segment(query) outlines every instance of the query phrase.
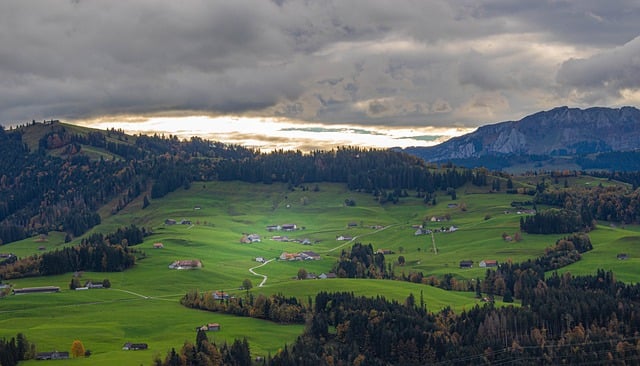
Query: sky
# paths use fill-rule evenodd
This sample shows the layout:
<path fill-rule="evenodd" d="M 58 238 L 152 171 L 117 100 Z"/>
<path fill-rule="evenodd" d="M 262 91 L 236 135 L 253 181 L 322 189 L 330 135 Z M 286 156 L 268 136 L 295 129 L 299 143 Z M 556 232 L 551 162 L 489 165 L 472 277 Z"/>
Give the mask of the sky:
<path fill-rule="evenodd" d="M 224 0 L 140 0 L 136 1 L 34 0 L 8 0 L 0 2 L 0 123 L 4 126 L 51 119 L 101 128 L 119 128 L 132 133 L 171 133 L 185 138 L 191 135 L 263 148 L 325 148 L 334 145 L 427 146 L 470 131 L 481 125 L 519 119 L 529 114 L 563 105 L 576 107 L 640 105 L 640 0 L 551 0 L 529 1 L 499 0 Z"/>

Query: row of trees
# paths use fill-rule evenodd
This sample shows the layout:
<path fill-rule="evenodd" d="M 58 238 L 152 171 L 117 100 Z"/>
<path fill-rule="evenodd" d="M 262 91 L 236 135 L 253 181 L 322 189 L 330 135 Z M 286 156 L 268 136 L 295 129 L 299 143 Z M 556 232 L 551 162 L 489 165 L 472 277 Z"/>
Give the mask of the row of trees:
<path fill-rule="evenodd" d="M 268 320 L 280 323 L 304 323 L 308 307 L 301 303 L 295 297 L 286 297 L 280 294 L 272 295 L 268 297 L 261 294 L 255 297 L 250 293 L 245 299 L 238 297 L 229 298 L 219 291 L 217 295 L 215 291 L 200 292 L 196 290 L 190 290 L 181 300 L 181 304 L 187 307 L 210 311 Z"/>

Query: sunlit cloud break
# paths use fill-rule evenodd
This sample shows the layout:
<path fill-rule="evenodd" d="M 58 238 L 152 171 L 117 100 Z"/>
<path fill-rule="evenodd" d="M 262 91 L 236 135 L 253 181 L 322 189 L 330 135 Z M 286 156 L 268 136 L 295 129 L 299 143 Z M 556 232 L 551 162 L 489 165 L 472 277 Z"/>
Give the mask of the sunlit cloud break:
<path fill-rule="evenodd" d="M 431 146 L 449 139 L 472 131 L 470 128 L 406 127 L 335 125 L 326 125 L 319 123 L 301 123 L 296 121 L 270 118 L 189 116 L 190 117 L 157 117 L 141 118 L 115 117 L 72 122 L 76 124 L 105 130 L 114 128 L 130 134 L 165 135 L 174 135 L 181 139 L 188 139 L 195 136 L 214 141 L 254 148 L 264 152 L 279 150 L 300 150 L 306 152 L 316 150 L 328 150 L 341 146 L 357 146 L 365 148 L 383 148 L 419 146 Z"/>

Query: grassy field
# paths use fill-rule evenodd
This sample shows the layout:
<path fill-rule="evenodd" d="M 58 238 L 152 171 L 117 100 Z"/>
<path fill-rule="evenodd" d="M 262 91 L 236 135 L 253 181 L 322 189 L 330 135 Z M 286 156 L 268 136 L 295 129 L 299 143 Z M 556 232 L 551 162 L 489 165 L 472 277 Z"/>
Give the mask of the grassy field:
<path fill-rule="evenodd" d="M 402 198 L 399 203 L 381 205 L 370 195 L 348 191 L 343 184 L 319 184 L 319 191 L 298 189 L 291 191 L 281 184 L 268 185 L 233 182 L 193 183 L 190 190 L 179 190 L 141 210 L 141 202 L 135 201 L 116 215 L 105 217 L 102 224 L 93 230 L 106 233 L 131 223 L 153 229 L 154 234 L 138 247 L 147 255 L 132 269 L 119 273 L 84 273 L 81 280 L 110 280 L 113 288 L 106 290 L 68 291 L 71 274 L 11 281 L 15 288 L 51 285 L 61 287 L 61 293 L 12 296 L 0 299 L 0 337 L 10 337 L 21 331 L 38 346 L 38 351 L 69 350 L 73 339 L 79 339 L 94 353 L 89 359 L 71 361 L 76 365 L 148 365 L 156 354 L 163 356 L 173 347 L 180 348 L 185 340 L 195 340 L 195 327 L 210 322 L 221 323 L 222 331 L 209 334 L 219 343 L 247 336 L 254 356 L 272 354 L 303 331 L 301 325 L 279 325 L 261 320 L 235 317 L 183 308 L 178 301 L 189 289 L 228 291 L 231 295 L 244 296 L 245 292 L 239 288 L 244 279 L 250 279 L 254 287 L 250 292 L 267 294 L 282 293 L 305 301 L 320 291 L 351 291 L 359 295 L 380 296 L 402 302 L 411 293 L 418 300 L 422 296 L 430 312 L 450 307 L 459 312 L 479 304 L 473 293 L 448 292 L 428 286 L 397 281 L 355 280 L 351 279 L 294 280 L 300 267 L 317 274 L 330 272 L 342 249 L 349 249 L 354 241 L 395 252 L 385 256 L 395 273 L 421 271 L 427 276 L 449 273 L 460 279 L 484 278 L 485 269 L 477 266 L 482 259 L 516 262 L 539 256 L 558 239 L 558 235 L 523 235 L 522 242 L 506 242 L 501 234 L 513 235 L 518 230 L 520 217 L 509 204 L 528 197 L 485 193 L 475 187 L 460 190 L 455 201 L 441 192 L 437 197 L 438 204 L 432 207 L 413 197 Z M 638 282 L 637 267 L 640 256 L 640 230 L 636 227 L 618 227 L 602 224 L 590 234 L 595 250 L 584 255 L 582 261 L 562 269 L 574 274 L 593 273 L 596 268 L 613 269 L 620 280 Z M 22 257 L 63 246 L 64 234 L 52 233 L 46 239 L 32 238 L 3 246 L 1 252 L 12 252 Z M 274 260 L 254 270 L 267 278 L 263 287 L 258 287 L 263 278 L 250 273 L 249 269 L 260 265 L 254 258 L 276 259 L 283 252 L 297 252 L 311 250 L 321 255 L 320 261 L 293 262 Z M 200 259 L 204 267 L 197 270 L 169 270 L 168 265 L 180 259 Z M 438 232 L 433 235 L 415 235 L 415 226 L 424 223 L 431 229 L 457 227 L 456 232 Z M 129 341 L 149 343 L 148 351 L 121 351 L 122 344 Z M 266 226 L 295 223 L 301 229 L 291 232 L 267 232 Z M 310 240 L 311 245 L 271 240 L 272 235 L 286 235 L 291 239 Z M 241 244 L 242 234 L 259 234 L 262 240 L 252 244 Z M 595 178 L 571 179 L 570 184 L 600 184 Z M 167 219 L 192 221 L 190 225 L 164 225 Z M 473 269 L 459 269 L 460 260 L 474 260 Z M 618 261 L 615 256 L 622 251 L 630 256 L 626 261 Z M 341 234 L 355 237 L 353 241 L 336 241 Z M 344 206 L 345 198 L 355 199 L 355 207 Z M 404 267 L 396 264 L 400 254 L 407 259 Z M 153 243 L 162 242 L 164 249 L 153 249 Z M 448 221 L 431 221 L 439 217 L 449 217 Z"/>

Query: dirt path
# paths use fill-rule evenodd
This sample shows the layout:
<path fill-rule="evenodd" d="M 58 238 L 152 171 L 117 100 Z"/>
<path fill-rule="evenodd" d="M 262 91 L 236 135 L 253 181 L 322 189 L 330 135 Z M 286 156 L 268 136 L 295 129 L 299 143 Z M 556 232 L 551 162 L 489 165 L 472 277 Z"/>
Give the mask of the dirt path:
<path fill-rule="evenodd" d="M 249 272 L 256 276 L 262 277 L 263 278 L 261 282 L 258 286 L 259 287 L 263 287 L 263 286 L 266 282 L 268 278 L 266 275 L 263 275 L 255 272 L 254 269 L 261 267 L 274 260 L 276 259 L 271 259 L 267 261 L 266 261 L 259 265 L 251 268 L 250 267 Z"/>

